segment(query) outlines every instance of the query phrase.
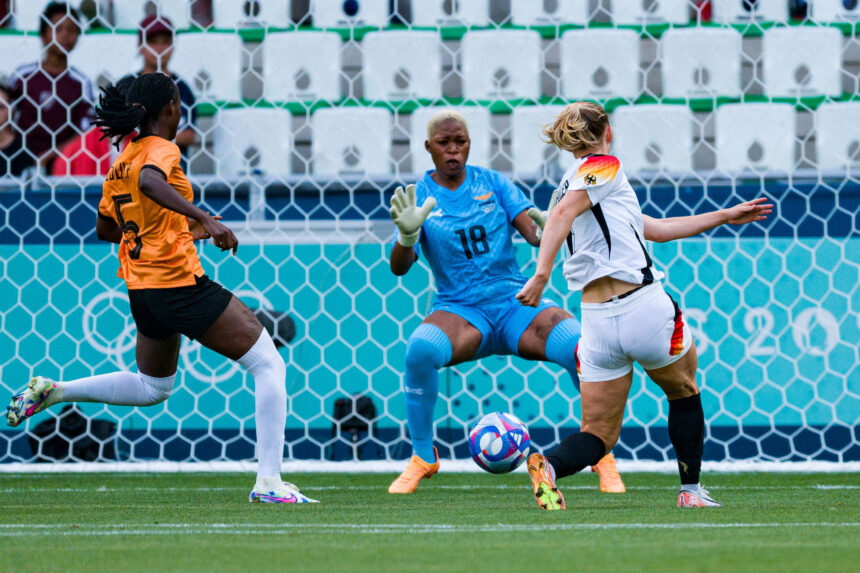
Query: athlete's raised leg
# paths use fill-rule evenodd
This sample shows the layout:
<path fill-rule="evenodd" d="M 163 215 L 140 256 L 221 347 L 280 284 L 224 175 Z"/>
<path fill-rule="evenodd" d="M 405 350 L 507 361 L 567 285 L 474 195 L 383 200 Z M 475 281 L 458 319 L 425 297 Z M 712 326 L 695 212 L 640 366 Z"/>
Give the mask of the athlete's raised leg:
<path fill-rule="evenodd" d="M 405 365 L 404 387 L 407 415 L 407 423 L 413 448 L 413 455 L 405 470 L 389 487 L 389 493 L 413 493 L 421 479 L 430 477 L 438 471 L 438 456 L 433 445 L 433 413 L 438 394 L 438 370 L 444 366 L 456 364 L 472 359 L 478 350 L 482 340 L 481 332 L 461 316 L 447 311 L 438 310 L 430 314 L 416 329 L 410 337 L 407 346 Z"/>
<path fill-rule="evenodd" d="M 65 382 L 51 380 L 41 376 L 33 377 L 25 390 L 14 396 L 7 410 L 7 421 L 10 426 L 16 426 L 29 417 L 55 404 L 63 402 L 96 402 L 117 405 L 144 406 L 154 405 L 170 397 L 174 383 L 179 351 L 180 337 L 177 333 L 162 339 L 150 338 L 138 333 L 136 350 L 139 372 L 120 371 L 83 378 Z"/>
<path fill-rule="evenodd" d="M 525 358 L 537 360 L 548 360 L 560 365 L 568 371 L 575 387 L 579 390 L 580 386 L 576 362 L 576 348 L 580 335 L 580 324 L 570 313 L 558 307 L 551 307 L 540 311 L 525 330 L 519 340 L 518 354 Z M 617 468 L 614 456 L 608 453 L 592 466 L 592 471 L 598 473 L 600 491 L 607 493 L 624 493 L 626 489 Z"/>

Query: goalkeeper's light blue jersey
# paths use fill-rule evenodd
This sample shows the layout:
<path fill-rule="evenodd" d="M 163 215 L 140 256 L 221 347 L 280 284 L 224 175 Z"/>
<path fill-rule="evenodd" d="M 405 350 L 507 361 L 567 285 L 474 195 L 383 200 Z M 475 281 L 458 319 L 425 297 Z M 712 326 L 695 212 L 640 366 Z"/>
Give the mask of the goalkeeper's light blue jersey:
<path fill-rule="evenodd" d="M 516 216 L 534 205 L 507 177 L 493 170 L 467 165 L 465 182 L 454 192 L 437 184 L 428 171 L 416 185 L 417 204 L 421 206 L 429 196 L 436 197 L 437 205 L 422 226 L 420 242 L 416 247 L 419 256 L 424 256 L 431 267 L 437 286 L 437 302 L 447 302 L 468 305 L 479 305 L 513 297 L 527 280 L 517 262 L 511 235 L 516 231 L 511 223 Z"/>

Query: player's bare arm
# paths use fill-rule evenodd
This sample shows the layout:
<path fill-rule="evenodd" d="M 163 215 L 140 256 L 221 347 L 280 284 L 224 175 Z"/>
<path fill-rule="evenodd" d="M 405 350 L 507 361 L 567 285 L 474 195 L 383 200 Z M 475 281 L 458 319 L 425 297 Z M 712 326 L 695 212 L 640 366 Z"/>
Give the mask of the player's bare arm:
<path fill-rule="evenodd" d="M 140 171 L 139 184 L 141 192 L 156 203 L 169 210 L 182 214 L 199 222 L 212 238 L 214 245 L 223 251 L 230 250 L 235 254 L 238 248 L 238 240 L 230 229 L 211 215 L 197 207 L 180 195 L 166 180 L 163 174 L 156 170 L 144 167 Z"/>
<path fill-rule="evenodd" d="M 122 241 L 122 232 L 115 220 L 99 216 L 96 222 L 96 235 L 99 240 L 111 243 L 118 244 Z"/>
<path fill-rule="evenodd" d="M 644 233 L 647 240 L 658 242 L 665 242 L 693 236 L 725 224 L 740 225 L 765 220 L 773 211 L 774 205 L 766 202 L 767 198 L 762 197 L 736 205 L 730 208 L 719 210 L 697 215 L 658 219 L 643 214 Z"/>
<path fill-rule="evenodd" d="M 583 191 L 574 191 L 566 194 L 558 203 L 552 211 L 548 219 L 541 238 L 536 269 L 534 275 L 515 297 L 525 306 L 538 306 L 542 297 L 544 288 L 550 277 L 555 259 L 565 238 L 569 233 L 574 219 L 580 214 L 592 207 L 588 194 Z"/>
<path fill-rule="evenodd" d="M 532 208 L 522 212 L 513 219 L 512 224 L 523 238 L 531 245 L 536 247 L 540 246 L 540 232 L 544 221 L 543 216 L 537 208 Z M 540 218 L 541 223 L 536 220 L 534 214 L 537 214 Z"/>

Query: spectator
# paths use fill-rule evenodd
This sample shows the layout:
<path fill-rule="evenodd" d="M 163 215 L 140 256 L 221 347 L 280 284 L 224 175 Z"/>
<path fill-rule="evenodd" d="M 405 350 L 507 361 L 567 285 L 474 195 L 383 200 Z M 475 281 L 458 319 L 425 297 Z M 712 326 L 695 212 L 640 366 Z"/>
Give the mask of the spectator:
<path fill-rule="evenodd" d="M 29 153 L 29 165 L 47 169 L 61 147 L 70 140 L 88 130 L 93 116 L 93 97 L 91 84 L 84 74 L 68 65 L 68 54 L 74 49 L 81 31 L 76 10 L 64 2 L 50 2 L 42 12 L 39 31 L 43 47 L 43 61 L 21 66 L 12 74 L 11 88 L 15 95 L 14 108 L 14 121 L 23 138 L 23 148 Z"/>
<path fill-rule="evenodd" d="M 144 63 L 143 69 L 139 73 L 129 77 L 135 77 L 139 75 L 148 73 L 161 72 L 172 78 L 178 87 L 181 101 L 181 117 L 175 140 L 176 145 L 180 148 L 183 158 L 187 155 L 187 148 L 194 142 L 196 135 L 194 127 L 197 121 L 196 106 L 196 99 L 189 85 L 182 79 L 170 71 L 168 67 L 173 49 L 174 29 L 170 20 L 163 16 L 149 15 L 141 22 L 138 29 L 139 47 Z"/>
<path fill-rule="evenodd" d="M 4 86 L 0 86 L 0 176 L 11 175 L 19 175 L 28 164 L 29 157 L 22 149 L 22 141 L 20 135 L 14 129 L 10 120 L 11 114 L 11 94 L 9 89 Z"/>

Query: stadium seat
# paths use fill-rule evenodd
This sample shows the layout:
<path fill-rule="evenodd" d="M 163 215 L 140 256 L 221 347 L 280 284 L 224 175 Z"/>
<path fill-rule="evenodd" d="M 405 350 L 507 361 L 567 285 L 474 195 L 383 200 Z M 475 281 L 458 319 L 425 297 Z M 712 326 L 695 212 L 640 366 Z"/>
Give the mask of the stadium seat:
<path fill-rule="evenodd" d="M 817 0 L 809 3 L 810 15 L 811 19 L 822 22 L 857 21 L 860 17 L 860 2 L 841 0 Z"/>
<path fill-rule="evenodd" d="M 256 0 L 250 2 L 231 0 L 213 0 L 213 20 L 216 28 L 268 27 L 267 26 L 284 28 L 291 25 L 290 10 L 290 0 Z M 252 7 L 256 7 L 257 12 L 252 14 Z"/>
<path fill-rule="evenodd" d="M 523 174 L 540 172 L 542 167 L 549 162 L 563 166 L 559 160 L 560 156 L 555 147 L 546 143 L 543 138 L 542 129 L 548 124 L 552 123 L 558 114 L 566 106 L 560 105 L 550 106 L 517 106 L 511 115 L 511 159 L 514 172 Z"/>
<path fill-rule="evenodd" d="M 366 26 L 383 27 L 388 24 L 389 16 L 389 0 L 314 0 L 311 5 L 311 11 L 314 27 L 320 28 L 337 27 L 349 27 Z"/>
<path fill-rule="evenodd" d="M 176 29 L 187 29 L 191 26 L 190 11 L 193 0 L 122 0 L 112 2 L 114 14 L 114 25 L 120 29 L 136 29 L 142 20 L 148 15 L 154 12 L 154 8 L 160 14 L 168 18 Z"/>
<path fill-rule="evenodd" d="M 613 0 L 612 21 L 617 24 L 635 24 L 639 25 L 657 23 L 687 24 L 690 19 L 691 6 L 689 0 L 654 0 L 650 2 L 636 1 Z"/>
<path fill-rule="evenodd" d="M 430 31 L 369 32 L 362 40 L 363 62 L 362 79 L 364 87 L 364 97 L 373 100 L 437 99 L 441 97 L 441 77 L 442 65 L 441 52 L 442 44 L 438 33 Z"/>
<path fill-rule="evenodd" d="M 477 106 L 455 106 L 450 108 L 434 107 L 426 107 L 416 110 L 411 116 L 410 152 L 412 157 L 412 172 L 422 174 L 426 171 L 434 168 L 430 155 L 426 150 L 424 145 L 427 138 L 427 125 L 431 116 L 442 109 L 454 109 L 463 115 L 467 122 L 471 141 L 470 148 L 469 164 L 483 167 L 490 167 L 491 128 L 490 129 L 491 113 L 485 108 Z"/>
<path fill-rule="evenodd" d="M 798 27 L 770 28 L 763 33 L 763 72 L 765 93 L 772 97 L 795 97 L 815 95 L 841 96 L 841 71 L 842 33 L 836 28 L 803 26 Z"/>
<path fill-rule="evenodd" d="M 543 63 L 540 34 L 532 30 L 491 30 L 466 33 L 461 42 L 463 94 L 466 99 L 540 98 L 540 74 Z"/>
<path fill-rule="evenodd" d="M 563 96 L 570 99 L 583 98 L 605 99 L 613 97 L 636 98 L 640 91 L 640 38 L 638 33 L 632 30 L 611 30 L 590 29 L 568 31 L 562 36 L 560 50 L 560 63 L 561 91 Z M 581 54 L 590 54 L 587 58 Z"/>
<path fill-rule="evenodd" d="M 785 0 L 758 0 L 754 3 L 750 3 L 746 0 L 712 0 L 713 21 L 725 23 L 730 22 L 741 22 L 753 20 L 760 21 L 767 21 L 786 22 L 789 17 L 789 2 Z"/>
<path fill-rule="evenodd" d="M 796 139 L 795 132 L 795 107 L 790 104 L 746 103 L 724 105 L 718 108 L 715 122 L 716 138 L 716 165 L 718 169 L 734 171 L 747 169 L 791 171 L 795 168 L 794 151 Z"/>
<path fill-rule="evenodd" d="M 219 176 L 236 177 L 257 173 L 273 175 L 289 175 L 291 171 L 290 164 L 291 136 L 291 116 L 287 110 L 275 108 L 239 108 L 221 110 L 216 117 L 213 133 L 214 142 L 213 149 Z"/>
<path fill-rule="evenodd" d="M 585 25 L 589 22 L 589 0 L 558 0 L 554 2 L 547 2 L 543 0 L 511 0 L 511 18 L 514 25 L 532 26 L 570 24 Z"/>
<path fill-rule="evenodd" d="M 280 32 L 267 34 L 263 43 L 263 66 L 264 92 L 267 99 L 274 101 L 298 100 L 305 101 L 321 99 L 332 100 L 339 99 L 341 94 L 340 74 L 341 64 L 341 37 L 333 32 L 298 31 L 300 32 Z"/>
<path fill-rule="evenodd" d="M 623 161 L 625 167 L 629 172 L 658 171 L 683 172 L 692 170 L 692 153 L 694 134 L 693 114 L 686 105 L 641 105 L 637 106 L 621 106 L 613 113 L 611 122 L 614 128 L 613 152 Z"/>
<path fill-rule="evenodd" d="M 391 148 L 392 114 L 386 109 L 349 107 L 341 108 L 320 109 L 314 113 L 311 120 L 312 132 L 313 172 L 318 175 L 334 176 L 347 174 L 386 175 L 392 172 Z"/>
<path fill-rule="evenodd" d="M 822 169 L 841 169 L 847 167 L 860 168 L 860 102 L 823 103 L 815 112 L 815 144 L 818 166 Z"/>
<path fill-rule="evenodd" d="M 100 84 L 102 78 L 113 82 L 130 73 L 139 71 L 143 66 L 142 60 L 139 56 L 137 36 L 130 34 L 100 34 L 81 35 L 75 48 L 70 54 L 69 59 L 70 64 L 77 68 L 87 76 L 94 85 Z"/>
<path fill-rule="evenodd" d="M 18 67 L 22 65 L 38 61 L 41 59 L 41 53 L 42 45 L 39 37 L 20 35 L 5 34 L 0 36 L 0 52 L 3 56 L 0 60 L 0 76 L 6 78 Z"/>
<path fill-rule="evenodd" d="M 198 97 L 204 101 L 236 101 L 240 99 L 240 84 L 242 49 L 242 39 L 234 33 L 206 32 L 208 33 L 190 33 L 177 35 L 174 47 L 175 52 L 171 60 L 171 68 L 191 85 Z"/>
<path fill-rule="evenodd" d="M 489 13 L 489 0 L 452 1 L 448 0 L 412 0 L 411 6 L 412 10 L 411 23 L 416 26 L 430 26 L 434 27 L 455 26 L 486 26 L 490 24 Z"/>
<path fill-rule="evenodd" d="M 663 85 L 663 96 L 673 98 L 711 98 L 717 96 L 739 97 L 741 93 L 741 57 L 742 33 L 730 28 L 676 28 L 665 31 L 661 39 L 661 54 Z"/>

